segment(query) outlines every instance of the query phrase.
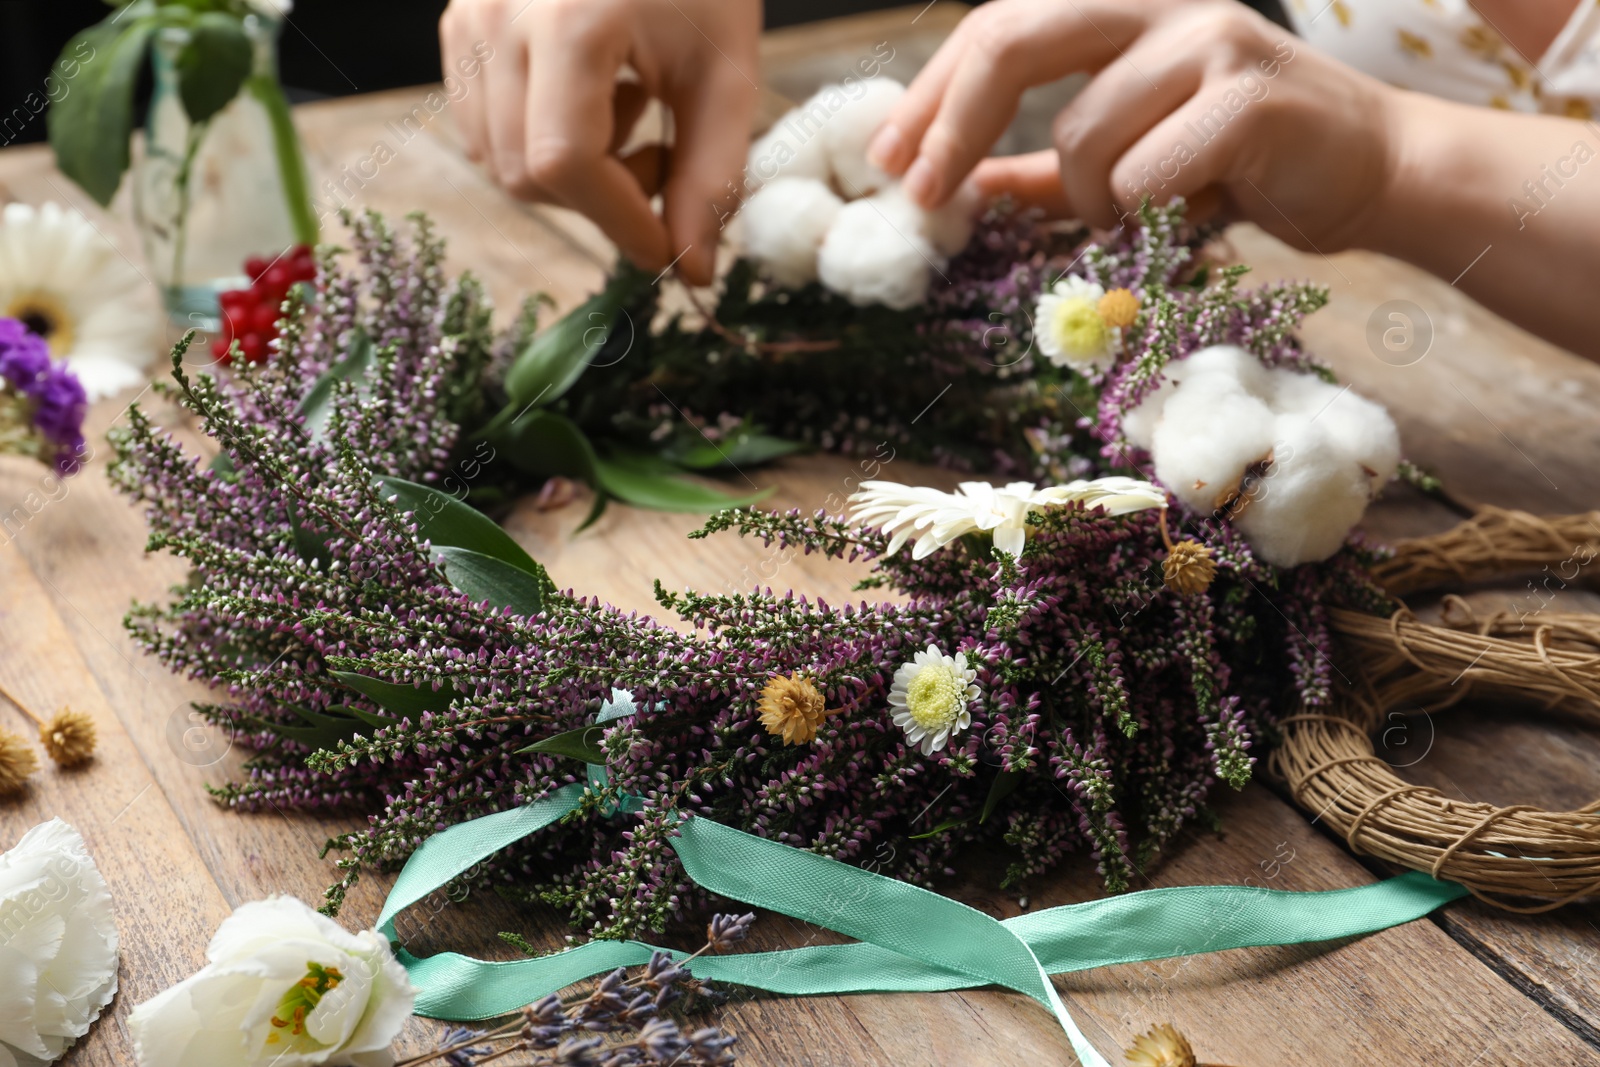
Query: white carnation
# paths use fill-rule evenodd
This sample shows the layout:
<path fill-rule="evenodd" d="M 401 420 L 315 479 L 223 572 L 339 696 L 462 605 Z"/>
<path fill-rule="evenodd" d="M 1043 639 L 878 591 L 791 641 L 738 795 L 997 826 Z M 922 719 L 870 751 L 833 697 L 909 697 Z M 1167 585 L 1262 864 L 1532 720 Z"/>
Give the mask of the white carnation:
<path fill-rule="evenodd" d="M 351 933 L 294 898 L 276 897 L 243 905 L 221 924 L 207 950 L 208 965 L 192 977 L 136 1007 L 127 1020 L 140 1067 L 318 1067 L 386 1067 L 394 1062 L 391 1044 L 411 1013 L 415 993 L 385 938 L 373 930 Z"/>
<path fill-rule="evenodd" d="M 57 818 L 29 830 L 12 850 L 0 856 L 0 1066 L 16 1067 L 18 1053 L 47 1063 L 60 1057 L 89 1027 L 111 1000 L 117 990 L 118 939 L 108 886 L 93 862 L 79 833 Z"/>
<path fill-rule="evenodd" d="M 798 288 L 816 279 L 819 248 L 843 203 L 825 184 L 815 179 L 782 177 L 766 184 L 746 203 L 741 213 L 744 252 L 757 262 L 769 278 L 781 287 Z"/>
<path fill-rule="evenodd" d="M 893 180 L 890 175 L 867 160 L 867 146 L 906 89 L 901 83 L 886 77 L 876 77 L 837 87 L 847 101 L 831 115 L 821 130 L 828 162 L 837 187 L 848 197 L 856 198 L 872 194 L 888 186 Z"/>
<path fill-rule="evenodd" d="M 878 303 L 900 311 L 921 303 L 926 295 L 930 271 L 944 261 L 921 230 L 920 221 L 905 209 L 911 207 L 902 197 L 879 195 L 846 203 L 838 212 L 819 251 L 818 274 L 824 285 L 860 306 Z"/>
<path fill-rule="evenodd" d="M 1345 388 L 1288 368 L 1269 368 L 1238 346 L 1213 346 L 1166 367 L 1162 384 L 1124 418 L 1123 429 L 1131 443 L 1150 450 L 1158 479 L 1193 510 L 1208 514 L 1241 490 L 1246 498 L 1232 521 L 1263 560 L 1284 567 L 1327 558 L 1339 549 L 1375 494 L 1394 475 L 1399 463 L 1399 439 L 1393 420 L 1381 406 Z"/>

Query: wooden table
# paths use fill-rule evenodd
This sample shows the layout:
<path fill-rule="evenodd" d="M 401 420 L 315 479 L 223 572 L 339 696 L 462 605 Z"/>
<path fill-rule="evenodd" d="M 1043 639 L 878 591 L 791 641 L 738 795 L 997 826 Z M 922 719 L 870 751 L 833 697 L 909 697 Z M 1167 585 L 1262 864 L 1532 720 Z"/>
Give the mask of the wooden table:
<path fill-rule="evenodd" d="M 334 873 L 317 849 L 353 820 L 226 813 L 202 789 L 231 777 L 241 759 L 222 736 L 197 733 L 187 705 L 205 694 L 138 653 L 118 624 L 131 599 L 156 599 L 183 576 L 170 557 L 145 557 L 143 520 L 106 482 L 103 446 L 87 471 L 0 546 L 0 678 L 38 708 L 68 704 L 94 715 L 104 740 L 97 761 L 79 773 L 42 772 L 22 799 L 0 804 L 0 847 L 40 820 L 61 815 L 83 832 L 113 890 L 123 940 L 122 995 L 66 1062 L 76 1065 L 132 1063 L 125 1018 L 133 1006 L 198 968 L 209 935 L 234 906 L 276 892 L 315 901 Z M 1523 919 L 1468 902 L 1383 934 L 1335 944 L 1244 950 L 1069 976 L 1058 984 L 1093 1041 L 1111 1057 L 1149 1024 L 1170 1020 L 1189 1034 L 1204 1060 L 1245 1066 L 1600 1064 L 1599 930 L 1593 905 Z M 1444 282 L 1372 254 L 1301 255 L 1244 226 L 1227 237 L 1263 279 L 1298 275 L 1332 287 L 1333 303 L 1307 326 L 1306 340 L 1357 388 L 1390 404 L 1411 457 L 1442 475 L 1455 499 L 1563 512 L 1600 504 L 1600 369 L 1530 337 L 1477 307 Z M 1071 1063 L 1071 1054 L 1048 1014 L 1018 995 L 988 990 L 954 994 L 735 1000 L 722 1013 L 749 1064 L 858 1065 Z M 351 197 L 392 214 L 425 207 L 451 242 L 450 268 L 478 271 L 503 310 L 537 287 L 569 307 L 597 286 L 612 250 L 583 219 L 510 202 L 462 157 L 446 112 Z M 1408 777 L 1472 799 L 1574 807 L 1600 795 L 1596 737 L 1566 724 L 1465 710 L 1418 724 L 1392 746 Z M 760 548 L 730 539 L 712 553 L 682 539 L 695 519 L 614 507 L 597 527 L 575 536 L 585 504 L 550 513 L 520 508 L 507 525 L 559 581 L 627 606 L 651 607 L 651 579 L 706 588 L 748 584 Z M 1223 832 L 1190 831 L 1151 875 L 1149 885 L 1246 882 L 1301 891 L 1356 885 L 1380 875 L 1261 782 L 1218 799 Z M 764 78 L 791 95 L 843 71 L 881 39 L 897 48 L 888 72 L 907 78 L 960 12 L 940 4 L 768 35 Z M 428 93 L 418 88 L 305 107 L 298 115 L 318 182 L 365 158 Z M 554 915 L 513 910 L 497 899 L 477 898 L 401 924 L 419 954 L 450 948 L 509 958 L 495 931 L 512 929 L 554 949 L 564 929 Z M 1431 318 L 1436 337 L 1426 358 L 1404 367 L 1377 358 L 1365 337 L 1376 308 L 1397 298 L 1412 301 Z M 851 462 L 819 456 L 785 463 L 756 475 L 777 489 L 772 505 L 813 507 L 854 483 Z M 0 152 L 0 201 L 84 200 L 37 147 Z M 1443 528 L 1456 517 L 1442 505 L 1400 492 L 1373 511 L 1368 525 L 1382 536 Z M 1098 896 L 1097 878 L 1080 863 L 1028 887 L 1033 908 Z M 806 557 L 777 578 L 809 594 L 843 596 L 855 575 Z M 1020 900 L 979 875 L 949 891 L 996 916 L 1017 914 Z M 39 468 L 0 461 L 0 513 L 29 498 Z M 758 924 L 757 945 L 776 948 L 829 937 L 778 916 Z M 371 877 L 353 891 L 343 919 L 372 922 L 388 881 Z M 132 397 L 99 403 L 91 417 L 97 446 Z M 130 254 L 136 246 L 120 218 L 90 211 Z M 1024 145 L 1049 100 L 1033 104 L 1015 136 Z M 178 419 L 166 402 L 147 392 L 140 401 L 167 422 Z M 416 1022 L 405 1040 L 420 1047 L 434 1024 Z M 942 475 L 908 468 L 893 473 L 905 482 Z"/>

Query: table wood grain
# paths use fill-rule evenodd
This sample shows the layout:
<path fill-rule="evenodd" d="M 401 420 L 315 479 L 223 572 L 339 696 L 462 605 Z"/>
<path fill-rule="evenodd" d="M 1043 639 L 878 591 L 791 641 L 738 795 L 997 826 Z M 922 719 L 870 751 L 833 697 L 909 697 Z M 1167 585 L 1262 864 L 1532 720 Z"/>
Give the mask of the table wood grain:
<path fill-rule="evenodd" d="M 68 704 L 94 715 L 103 739 L 98 759 L 77 773 L 46 770 L 20 799 L 0 804 L 0 848 L 40 820 L 60 815 L 82 831 L 112 887 L 124 947 L 119 999 L 64 1062 L 73 1065 L 131 1065 L 126 1013 L 202 964 L 205 942 L 231 908 L 274 892 L 315 900 L 335 874 L 320 845 L 358 821 L 285 812 L 240 817 L 216 807 L 203 788 L 236 774 L 243 755 L 191 717 L 189 702 L 206 694 L 140 654 L 119 625 L 130 601 L 157 599 L 184 576 L 176 560 L 144 554 L 144 522 L 105 480 L 103 432 L 124 418 L 131 394 L 96 404 L 90 422 L 99 453 L 57 500 L 42 498 L 37 467 L 0 459 L 0 514 L 23 505 L 27 520 L 0 541 L 0 680 L 39 708 Z M 1242 950 L 1067 976 L 1057 983 L 1093 1041 L 1111 1057 L 1150 1024 L 1170 1020 L 1190 1035 L 1204 1060 L 1241 1066 L 1600 1064 L 1599 911 L 1585 904 L 1542 917 L 1509 916 L 1469 901 L 1398 929 L 1332 944 Z M 1469 504 L 1490 502 L 1558 512 L 1600 504 L 1600 369 L 1505 324 L 1442 281 L 1374 254 L 1302 255 L 1245 226 L 1225 238 L 1262 278 L 1302 277 L 1330 286 L 1334 301 L 1309 322 L 1305 339 L 1357 389 L 1390 405 L 1410 455 L 1444 477 L 1455 507 L 1398 490 L 1373 510 L 1367 526 L 1380 537 L 1445 528 Z M 734 1001 L 721 1012 L 750 1065 L 998 1065 L 1073 1062 L 1054 1021 L 1032 1001 L 1003 991 Z M 352 207 L 429 212 L 450 244 L 448 269 L 478 272 L 504 315 L 535 288 L 569 308 L 597 287 L 614 252 L 591 224 L 568 213 L 511 202 L 464 158 L 446 110 L 367 181 L 344 184 Z M 651 582 L 718 590 L 781 583 L 813 596 L 845 600 L 860 571 L 811 557 L 792 558 L 775 574 L 760 544 L 725 538 L 715 549 L 685 539 L 694 518 L 613 507 L 594 528 L 575 533 L 587 509 L 583 500 L 555 512 L 519 505 L 505 525 L 560 582 L 624 606 L 652 610 Z M 1413 725 L 1400 774 L 1475 799 L 1577 805 L 1600 794 L 1600 738 L 1579 723 L 1552 723 L 1499 709 L 1470 708 Z M 1263 781 L 1218 799 L 1223 831 L 1185 833 L 1149 873 L 1149 886 L 1247 882 L 1295 890 L 1342 888 L 1382 877 Z M 898 57 L 888 72 L 907 78 L 962 12 L 943 3 L 768 34 L 761 76 L 796 97 L 887 40 Z M 342 180 L 431 91 L 425 87 L 302 107 L 297 114 L 317 183 Z M 510 959 L 496 932 L 509 929 L 553 950 L 567 933 L 560 917 L 486 896 L 402 917 L 401 932 L 419 954 L 448 949 Z M 126 214 L 98 212 L 58 173 L 41 147 L 0 151 L 0 202 L 64 200 L 83 208 L 137 262 Z M 848 493 L 864 475 L 849 459 L 809 456 L 750 473 L 779 507 L 815 507 Z M 1432 348 L 1409 366 L 1368 344 L 1369 322 L 1392 300 L 1409 300 L 1432 322 Z M 999 891 L 982 856 L 947 891 L 997 917 L 1019 913 L 1021 895 Z M 1092 898 L 1102 891 L 1082 862 L 1026 886 L 1030 908 Z M 757 948 L 827 942 L 835 936 L 774 915 L 757 924 Z M 344 921 L 371 923 L 389 882 L 373 876 L 352 891 Z M 1020 149 L 1038 142 L 1049 100 L 1022 114 L 1007 143 Z M 192 426 L 156 393 L 139 402 L 198 445 Z M 898 463 L 888 477 L 948 485 L 949 474 Z M 414 1021 L 404 1043 L 420 1049 L 435 1025 Z"/>

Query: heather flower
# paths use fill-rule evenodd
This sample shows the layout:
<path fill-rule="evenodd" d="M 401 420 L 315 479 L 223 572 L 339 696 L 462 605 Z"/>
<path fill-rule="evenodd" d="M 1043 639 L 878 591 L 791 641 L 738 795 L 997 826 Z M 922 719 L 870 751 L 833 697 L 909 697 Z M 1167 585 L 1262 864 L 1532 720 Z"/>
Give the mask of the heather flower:
<path fill-rule="evenodd" d="M 790 744 L 802 744 L 813 740 L 821 723 L 829 713 L 825 706 L 825 699 L 808 678 L 798 674 L 773 677 L 763 689 L 758 707 L 762 723 L 767 732 Z"/>
<path fill-rule="evenodd" d="M 1112 327 L 1098 306 L 1107 293 L 1101 286 L 1074 275 L 1064 277 L 1039 297 L 1035 313 L 1035 333 L 1040 352 L 1056 365 L 1070 368 L 1081 373 L 1102 368 L 1113 358 L 1115 337 Z"/>
<path fill-rule="evenodd" d="M 896 670 L 889 696 L 895 724 L 905 731 L 908 742 L 919 747 L 925 756 L 943 750 L 952 735 L 971 726 L 970 703 L 981 695 L 981 689 L 975 682 L 977 671 L 968 667 L 965 652 L 959 652 L 953 657 L 944 655 L 931 643 L 925 651 L 918 652 L 912 662 L 903 664 Z"/>

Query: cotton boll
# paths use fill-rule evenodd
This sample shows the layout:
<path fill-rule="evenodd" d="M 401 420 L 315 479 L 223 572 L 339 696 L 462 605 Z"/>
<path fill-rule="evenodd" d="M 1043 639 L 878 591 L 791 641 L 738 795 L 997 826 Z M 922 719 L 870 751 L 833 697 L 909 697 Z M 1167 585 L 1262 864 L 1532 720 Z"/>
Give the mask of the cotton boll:
<path fill-rule="evenodd" d="M 977 218 L 983 207 L 983 197 L 977 186 L 969 181 L 963 183 L 947 202 L 931 212 L 925 212 L 924 232 L 932 245 L 942 256 L 951 257 L 962 251 L 971 239 Z"/>
<path fill-rule="evenodd" d="M 1262 400 L 1245 392 L 1238 383 L 1222 375 L 1189 376 L 1172 392 L 1154 429 L 1150 446 L 1158 479 L 1191 509 L 1209 514 L 1221 499 L 1237 488 L 1247 468 L 1262 461 L 1272 450 L 1275 416 Z"/>
<path fill-rule="evenodd" d="M 878 303 L 901 311 L 920 303 L 926 297 L 930 265 L 939 261 L 936 253 L 914 220 L 891 198 L 872 197 L 847 203 L 839 210 L 823 242 L 818 259 L 818 274 L 824 285 L 860 306 Z"/>
<path fill-rule="evenodd" d="M 767 183 L 779 177 L 810 178 L 825 182 L 830 178 L 828 155 L 820 129 L 805 119 L 803 108 L 794 108 L 752 144 L 747 157 L 745 181 L 747 191 L 754 193 Z"/>
<path fill-rule="evenodd" d="M 1282 568 L 1325 559 L 1337 552 L 1365 511 L 1370 498 L 1368 477 L 1321 420 L 1308 415 L 1290 414 L 1277 417 L 1274 428 L 1275 444 L 1273 461 L 1265 476 L 1252 486 L 1246 505 L 1236 515 L 1232 523 L 1245 535 L 1257 557 Z"/>
<path fill-rule="evenodd" d="M 807 107 L 825 106 L 843 99 L 843 106 L 835 106 L 822 131 L 829 164 L 838 188 L 848 197 L 856 198 L 872 194 L 885 187 L 894 179 L 867 160 L 867 146 L 905 90 L 902 84 L 890 78 L 877 77 L 825 88 L 808 101 Z"/>
<path fill-rule="evenodd" d="M 822 182 L 813 178 L 780 177 L 769 182 L 747 201 L 740 213 L 745 253 L 757 261 L 768 278 L 781 287 L 798 288 L 816 279 L 818 251 L 842 206 L 840 199 Z"/>
<path fill-rule="evenodd" d="M 1271 392 L 1271 377 L 1275 372 L 1264 365 L 1249 351 L 1237 345 L 1215 345 L 1196 351 L 1186 359 L 1169 366 L 1169 372 L 1178 372 L 1185 376 L 1208 375 L 1221 375 L 1237 382 L 1245 392 L 1263 399 L 1276 408 Z"/>
<path fill-rule="evenodd" d="M 1395 474 L 1400 458 L 1398 431 L 1392 419 L 1383 407 L 1345 387 L 1326 382 L 1314 375 L 1281 369 L 1272 372 L 1273 406 L 1282 413 L 1303 415 L 1313 419 L 1325 430 L 1331 447 L 1339 448 L 1347 458 L 1367 472 L 1370 493 L 1376 493 Z"/>

